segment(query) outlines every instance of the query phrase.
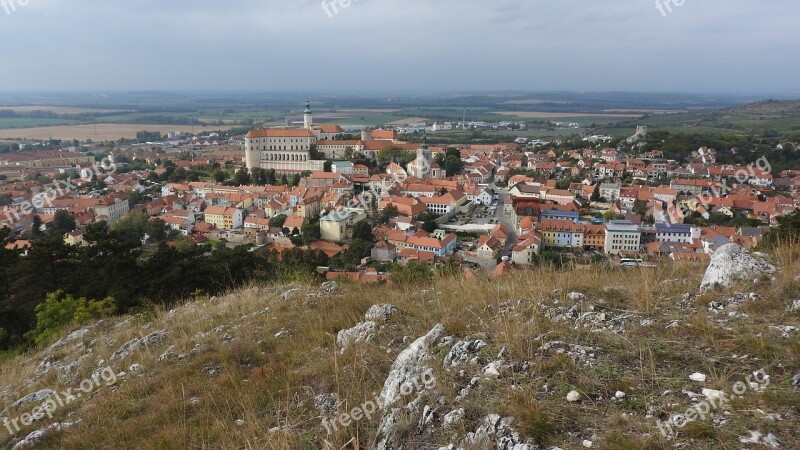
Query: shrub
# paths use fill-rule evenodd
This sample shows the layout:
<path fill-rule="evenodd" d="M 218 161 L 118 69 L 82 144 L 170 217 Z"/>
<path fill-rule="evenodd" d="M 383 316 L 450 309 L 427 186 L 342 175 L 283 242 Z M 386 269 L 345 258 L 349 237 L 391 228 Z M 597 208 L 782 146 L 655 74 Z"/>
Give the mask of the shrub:
<path fill-rule="evenodd" d="M 39 345 L 47 342 L 59 333 L 64 327 L 74 323 L 84 323 L 90 320 L 97 319 L 116 313 L 116 302 L 111 296 L 101 300 L 88 300 L 84 298 L 77 298 L 58 290 L 47 295 L 46 300 L 35 307 L 36 319 L 36 327 L 31 332 L 35 341 Z"/>

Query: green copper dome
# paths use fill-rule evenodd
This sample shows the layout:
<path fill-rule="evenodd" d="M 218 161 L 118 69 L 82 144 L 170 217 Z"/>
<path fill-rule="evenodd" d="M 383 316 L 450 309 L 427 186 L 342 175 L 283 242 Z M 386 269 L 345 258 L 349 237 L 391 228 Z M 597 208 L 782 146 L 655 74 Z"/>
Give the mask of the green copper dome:
<path fill-rule="evenodd" d="M 307 100 L 305 109 L 304 114 L 312 114 L 311 108 L 310 106 L 310 102 L 308 101 Z"/>

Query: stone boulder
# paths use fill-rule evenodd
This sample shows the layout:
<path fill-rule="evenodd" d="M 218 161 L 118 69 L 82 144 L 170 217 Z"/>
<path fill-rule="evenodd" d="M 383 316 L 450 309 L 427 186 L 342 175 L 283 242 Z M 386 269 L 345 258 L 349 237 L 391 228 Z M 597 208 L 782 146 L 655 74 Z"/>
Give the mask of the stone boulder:
<path fill-rule="evenodd" d="M 775 267 L 763 260 L 751 254 L 741 246 L 734 244 L 728 244 L 719 248 L 714 254 L 701 283 L 700 290 L 705 291 L 718 287 L 728 288 L 740 281 L 747 281 L 755 279 L 763 275 L 769 275 L 775 271 Z"/>

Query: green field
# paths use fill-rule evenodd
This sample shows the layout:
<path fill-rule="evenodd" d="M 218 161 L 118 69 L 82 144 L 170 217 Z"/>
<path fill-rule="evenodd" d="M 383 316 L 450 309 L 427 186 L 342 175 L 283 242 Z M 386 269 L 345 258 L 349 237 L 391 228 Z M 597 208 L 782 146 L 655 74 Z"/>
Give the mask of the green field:
<path fill-rule="evenodd" d="M 5 129 L 24 128 L 44 126 L 74 125 L 81 123 L 77 120 L 61 119 L 28 118 L 23 117 L 21 118 L 0 118 L 0 129 Z"/>

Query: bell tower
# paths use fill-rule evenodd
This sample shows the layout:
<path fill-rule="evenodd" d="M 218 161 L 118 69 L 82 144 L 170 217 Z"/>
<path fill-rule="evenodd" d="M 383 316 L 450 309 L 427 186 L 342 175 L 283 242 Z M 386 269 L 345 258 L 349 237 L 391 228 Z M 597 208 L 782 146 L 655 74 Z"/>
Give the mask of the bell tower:
<path fill-rule="evenodd" d="M 313 120 L 312 111 L 310 105 L 310 103 L 307 99 L 304 114 L 304 128 L 308 130 L 311 130 L 313 126 Z"/>

